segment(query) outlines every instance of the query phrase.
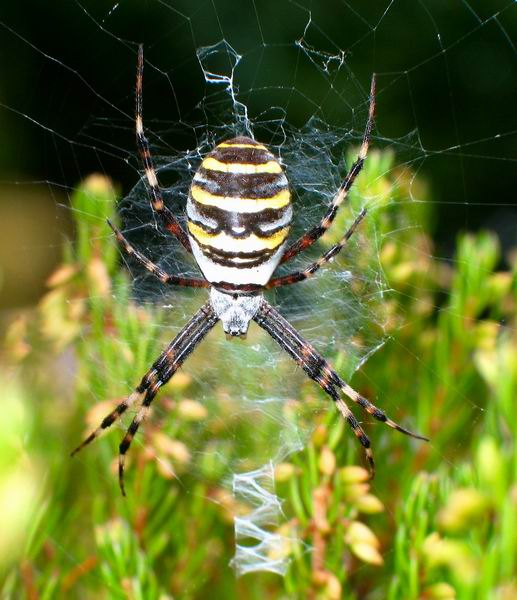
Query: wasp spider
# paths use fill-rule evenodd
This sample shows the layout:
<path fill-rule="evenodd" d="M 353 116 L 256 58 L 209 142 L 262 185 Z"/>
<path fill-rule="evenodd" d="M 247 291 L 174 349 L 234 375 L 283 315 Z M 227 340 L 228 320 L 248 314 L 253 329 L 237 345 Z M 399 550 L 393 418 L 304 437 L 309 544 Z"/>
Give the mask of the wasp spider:
<path fill-rule="evenodd" d="M 169 274 L 132 247 L 120 231 L 110 224 L 123 250 L 132 256 L 164 283 L 188 287 L 209 288 L 209 299 L 184 327 L 152 365 L 132 394 L 115 408 L 72 454 L 76 453 L 116 421 L 133 405 L 140 406 L 119 446 L 119 484 L 124 495 L 124 457 L 155 396 L 220 319 L 227 336 L 244 337 L 252 320 L 265 330 L 330 397 L 364 448 L 372 476 L 374 472 L 374 462 L 369 439 L 343 398 L 342 393 L 376 419 L 403 433 L 419 439 L 427 439 L 400 426 L 346 383 L 330 365 L 262 295 L 265 290 L 306 280 L 340 252 L 365 216 L 366 210 L 362 210 L 340 240 L 317 260 L 302 270 L 278 277 L 273 276 L 275 269 L 315 243 L 331 225 L 365 161 L 374 118 L 375 100 L 375 78 L 372 79 L 368 120 L 359 154 L 335 195 L 321 222 L 292 243 L 287 243 L 293 209 L 288 182 L 280 163 L 265 146 L 248 137 L 238 137 L 221 143 L 205 157 L 193 179 L 187 202 L 188 230 L 187 234 L 164 203 L 143 128 L 142 107 L 143 47 L 139 46 L 136 91 L 136 138 L 150 193 L 150 203 L 165 227 L 196 260 L 204 278 L 195 279 Z"/>

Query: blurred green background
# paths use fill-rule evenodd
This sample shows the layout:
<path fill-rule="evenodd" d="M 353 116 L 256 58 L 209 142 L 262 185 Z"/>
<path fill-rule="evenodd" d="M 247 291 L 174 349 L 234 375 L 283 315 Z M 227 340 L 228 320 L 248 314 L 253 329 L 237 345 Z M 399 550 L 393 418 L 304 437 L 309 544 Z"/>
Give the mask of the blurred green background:
<path fill-rule="evenodd" d="M 183 150 L 197 147 L 200 132 L 187 125 L 207 121 L 196 108 L 207 92 L 196 53 L 197 49 L 225 40 L 243 56 L 236 79 L 253 118 L 275 104 L 287 110 L 288 121 L 299 126 L 315 114 L 360 133 L 364 122 L 364 112 L 353 113 L 364 101 L 371 72 L 379 73 L 377 145 L 396 145 L 400 162 L 407 161 L 432 185 L 434 212 L 433 235 L 443 256 L 451 256 L 457 231 L 487 227 L 498 232 L 505 247 L 514 245 L 515 193 L 515 83 L 517 79 L 515 6 L 507 0 L 476 0 L 472 2 L 379 2 L 251 2 L 160 2 L 152 0 L 118 2 L 61 0 L 46 3 L 27 0 L 20 3 L 3 2 L 0 8 L 1 51 L 5 66 L 0 75 L 2 146 L 0 150 L 0 180 L 21 183 L 24 195 L 8 186 L 2 194 L 2 257 L 21 244 L 10 232 L 26 229 L 32 239 L 20 248 L 18 268 L 37 274 L 48 270 L 49 261 L 56 260 L 55 244 L 65 226 L 66 214 L 56 214 L 58 204 L 67 204 L 71 190 L 88 174 L 99 171 L 108 174 L 127 192 L 135 183 L 134 141 L 132 123 L 136 41 L 145 43 L 147 61 L 145 99 L 146 120 L 151 132 L 164 132 L 160 146 Z M 30 302 L 42 292 L 41 277 L 29 284 L 12 270 L 12 261 L 4 260 L 4 306 Z M 315 64 L 325 65 L 325 56 L 317 56 L 316 51 L 344 57 L 340 75 L 336 75 L 336 61 L 331 61 L 327 80 Z M 38 248 L 38 269 L 27 264 L 34 255 L 33 248 Z M 301 38 L 312 53 L 302 51 L 297 43 Z M 47 196 L 46 214 L 39 214 Z M 24 184 L 44 181 L 51 185 Z M 33 225 L 42 218 L 43 227 Z"/>
<path fill-rule="evenodd" d="M 517 597 L 516 572 L 517 463 L 515 455 L 516 341 L 516 155 L 517 7 L 509 1 L 237 2 L 82 2 L 62 1 L 5 3 L 0 7 L 0 129 L 0 272 L 4 424 L 0 433 L 0 589 L 6 598 L 439 598 L 512 599 Z M 351 199 L 353 212 L 366 202 L 374 209 L 357 242 L 317 281 L 293 293 L 300 299 L 296 322 L 343 374 L 353 370 L 349 348 L 366 348 L 366 316 L 350 341 L 343 299 L 332 308 L 327 280 L 350 268 L 357 283 L 351 291 L 381 322 L 386 343 L 353 378 L 353 386 L 399 421 L 431 437 L 431 444 L 416 444 L 360 415 L 376 449 L 378 475 L 369 483 L 356 442 L 313 385 L 256 330 L 245 343 L 229 348 L 218 328 L 161 396 L 156 411 L 130 454 L 127 502 L 120 497 L 112 466 L 121 432 L 118 428 L 72 462 L 68 452 L 136 382 L 163 345 L 205 299 L 196 293 L 173 296 L 174 312 L 135 303 L 130 279 L 104 221 L 139 180 L 133 125 L 136 42 L 145 43 L 144 117 L 155 152 L 171 156 L 194 151 L 206 136 L 228 134 L 223 88 L 207 85 L 199 65 L 200 50 L 223 40 L 242 56 L 234 82 L 264 142 L 280 142 L 271 121 L 278 117 L 301 129 L 314 116 L 341 132 L 348 129 L 346 164 L 350 164 L 364 126 L 370 73 L 378 73 L 378 115 L 369 160 Z M 276 464 L 277 495 L 284 500 L 285 516 L 271 530 L 285 537 L 278 556 L 290 560 L 286 577 L 254 572 L 236 580 L 228 564 L 235 551 L 233 517 L 248 508 L 231 494 L 227 478 L 244 457 L 267 454 L 266 435 L 276 436 L 293 421 L 305 437 L 307 449 Z M 234 54 L 227 51 L 208 57 L 205 67 L 229 74 Z M 266 420 L 253 402 L 278 394 L 281 401 Z M 392 293 L 371 299 L 369 286 L 381 272 Z M 318 310 L 330 317 L 330 331 L 318 327 Z M 342 230 L 352 217 L 346 210 L 336 225 Z M 306 206 L 309 218 L 317 218 L 317 208 Z M 266 382 L 263 368 L 275 368 Z"/>

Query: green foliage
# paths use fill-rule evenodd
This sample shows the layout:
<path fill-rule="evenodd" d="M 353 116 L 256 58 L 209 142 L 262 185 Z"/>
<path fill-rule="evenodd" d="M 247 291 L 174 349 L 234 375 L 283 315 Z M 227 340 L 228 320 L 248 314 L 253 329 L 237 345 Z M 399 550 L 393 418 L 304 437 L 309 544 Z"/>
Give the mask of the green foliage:
<path fill-rule="evenodd" d="M 64 263 L 49 280 L 49 290 L 34 314 L 14 320 L 7 334 L 4 353 L 8 365 L 2 374 L 4 418 L 0 434 L 0 568 L 3 597 L 52 598 L 304 598 L 475 599 L 516 597 L 517 511 L 515 398 L 517 393 L 517 318 L 515 277 L 512 273 L 495 271 L 500 259 L 497 241 L 490 233 L 460 236 L 453 262 L 436 260 L 427 229 L 431 219 L 425 186 L 411 172 L 394 170 L 392 154 L 373 152 L 350 201 L 354 208 L 365 198 L 375 207 L 365 224 L 366 238 L 378 245 L 374 256 L 395 292 L 383 298 L 383 329 L 390 339 L 354 379 L 354 386 L 398 420 L 431 437 L 430 444 L 415 442 L 381 425 L 366 425 L 376 451 L 378 474 L 372 483 L 365 469 L 356 465 L 357 444 L 333 409 L 307 416 L 315 427 L 304 450 L 276 466 L 277 494 L 284 499 L 285 522 L 278 525 L 291 563 L 285 578 L 257 572 L 236 580 L 228 564 L 234 552 L 233 517 L 243 509 L 224 484 L 235 438 L 246 440 L 240 454 L 261 453 L 260 421 L 235 422 L 234 436 L 227 436 L 226 425 L 234 420 L 235 406 L 226 394 L 233 381 L 224 377 L 212 382 L 215 401 L 222 406 L 220 418 L 205 426 L 208 409 L 198 398 L 199 388 L 187 369 L 177 374 L 159 398 L 166 411 L 146 424 L 143 444 L 132 447 L 127 499 L 121 498 L 112 468 L 119 435 L 108 435 L 72 460 L 67 456 L 86 431 L 90 431 L 143 373 L 168 335 L 165 315 L 160 310 L 138 307 L 131 301 L 129 277 L 117 264 L 117 251 L 104 219 L 114 217 L 116 194 L 106 179 L 94 176 L 81 185 L 72 199 L 78 240 L 65 250 Z M 286 403 L 286 414 L 303 404 L 310 407 L 320 393 L 310 381 L 298 389 L 298 399 Z M 246 389 L 266 385 L 259 369 L 250 369 L 242 383 Z M 198 366 L 216 361 L 210 343 L 196 353 Z M 242 346 L 240 360 L 254 360 L 249 346 Z M 278 367 L 278 377 L 292 377 L 293 371 Z M 345 357 L 338 354 L 333 361 L 339 369 Z M 185 295 L 186 313 L 194 300 Z"/>

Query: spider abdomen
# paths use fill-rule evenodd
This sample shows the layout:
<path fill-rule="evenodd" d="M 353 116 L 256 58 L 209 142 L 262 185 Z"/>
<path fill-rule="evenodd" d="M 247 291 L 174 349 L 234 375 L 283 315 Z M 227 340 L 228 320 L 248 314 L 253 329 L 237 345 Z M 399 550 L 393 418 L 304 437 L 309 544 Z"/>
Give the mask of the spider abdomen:
<path fill-rule="evenodd" d="M 280 259 L 287 237 L 292 216 L 291 199 L 287 179 L 280 164 L 266 147 L 247 137 L 238 137 L 219 144 L 203 161 L 193 180 L 187 203 L 188 229 L 194 256 L 207 280 L 213 284 L 248 285 L 266 285 Z"/>

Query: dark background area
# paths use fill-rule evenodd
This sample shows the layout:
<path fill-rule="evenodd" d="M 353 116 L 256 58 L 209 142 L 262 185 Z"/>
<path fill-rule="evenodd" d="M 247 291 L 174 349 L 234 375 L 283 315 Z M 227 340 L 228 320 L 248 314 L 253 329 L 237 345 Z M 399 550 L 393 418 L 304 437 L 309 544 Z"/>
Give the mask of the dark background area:
<path fill-rule="evenodd" d="M 133 126 L 136 42 L 145 43 L 147 64 L 144 85 L 145 121 L 152 141 L 179 151 L 195 148 L 201 133 L 190 125 L 205 121 L 208 128 L 218 123 L 216 112 L 206 117 L 196 108 L 208 92 L 195 50 L 225 40 L 242 56 L 238 85 L 253 118 L 275 105 L 285 107 L 287 119 L 298 127 L 315 114 L 336 125 L 352 127 L 358 137 L 364 125 L 365 101 L 371 72 L 379 73 L 378 115 L 374 141 L 376 147 L 393 146 L 399 158 L 428 180 L 436 210 L 434 235 L 440 256 L 451 257 L 457 231 L 490 228 L 498 232 L 506 249 L 515 246 L 516 137 L 517 5 L 507 0 L 457 2 L 428 0 L 296 2 L 265 0 L 245 1 L 121 2 L 58 0 L 39 2 L 35 0 L 17 3 L 3 2 L 0 11 L 0 127 L 3 135 L 0 150 L 0 249 L 3 266 L 3 306 L 13 306 L 37 299 L 67 229 L 66 211 L 60 208 L 79 181 L 92 172 L 106 173 L 127 193 L 137 181 Z M 342 68 L 332 59 L 326 77 L 321 67 L 342 50 Z M 165 132 L 159 141 L 152 133 Z M 304 52 L 297 43 L 303 37 Z"/>

